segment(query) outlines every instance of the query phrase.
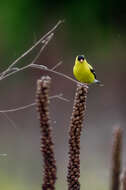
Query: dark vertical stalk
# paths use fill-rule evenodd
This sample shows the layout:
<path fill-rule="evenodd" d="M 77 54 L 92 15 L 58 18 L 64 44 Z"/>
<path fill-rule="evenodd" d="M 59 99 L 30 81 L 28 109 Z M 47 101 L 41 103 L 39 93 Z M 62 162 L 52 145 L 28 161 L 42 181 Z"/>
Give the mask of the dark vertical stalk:
<path fill-rule="evenodd" d="M 40 142 L 40 150 L 42 153 L 44 164 L 43 180 L 42 189 L 45 190 L 53 190 L 55 189 L 56 175 L 56 162 L 54 154 L 54 145 L 52 139 L 51 129 L 50 125 L 49 108 L 49 96 L 48 94 L 50 86 L 51 79 L 47 76 L 48 77 L 42 77 L 40 81 L 39 79 L 37 82 L 36 103 L 37 101 L 37 110 L 39 114 L 40 126 L 40 135 L 41 133 Z"/>
<path fill-rule="evenodd" d="M 83 121 L 85 113 L 86 107 L 86 101 L 88 89 L 88 87 L 81 85 L 77 85 L 77 87 L 74 101 L 73 110 L 70 123 L 69 136 L 69 154 L 68 173 L 67 178 L 68 186 L 68 190 L 79 190 L 80 188 L 79 178 L 80 176 L 80 138 L 82 129 Z"/>
<path fill-rule="evenodd" d="M 121 160 L 122 144 L 122 130 L 121 128 L 117 128 L 115 129 L 114 130 L 113 140 L 112 153 L 112 167 L 111 176 L 112 174 L 111 178 L 112 176 L 111 183 L 111 190 L 119 190 L 120 188 L 120 176 L 121 164 Z"/>
<path fill-rule="evenodd" d="M 126 190 L 126 168 L 123 173 L 122 182 L 122 190 Z"/>

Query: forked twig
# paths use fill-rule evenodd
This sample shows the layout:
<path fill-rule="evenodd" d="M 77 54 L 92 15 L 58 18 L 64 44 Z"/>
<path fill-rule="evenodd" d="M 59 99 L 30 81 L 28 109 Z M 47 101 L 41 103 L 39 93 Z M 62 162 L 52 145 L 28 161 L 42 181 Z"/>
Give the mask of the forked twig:
<path fill-rule="evenodd" d="M 18 58 L 4 71 L 0 74 L 0 80 L 2 80 L 11 76 L 14 74 L 15 74 L 20 71 L 22 71 L 28 68 L 35 68 L 43 70 L 46 70 L 53 73 L 63 77 L 67 79 L 72 81 L 77 84 L 78 83 L 79 85 L 79 82 L 68 76 L 62 73 L 55 71 L 56 68 L 60 65 L 61 65 L 62 62 L 60 62 L 57 64 L 51 69 L 50 70 L 47 66 L 35 64 L 35 63 L 44 49 L 52 38 L 54 34 L 54 32 L 59 26 L 60 25 L 65 22 L 63 21 L 65 20 L 60 20 L 52 29 L 39 40 L 28 50 Z M 33 61 L 29 64 L 25 66 L 20 68 L 14 66 L 17 64 L 17 63 L 29 53 L 37 46 L 41 43 L 43 42 L 44 44 L 41 48 L 37 55 L 35 57 Z M 84 83 L 83 85 L 85 85 Z"/>
<path fill-rule="evenodd" d="M 45 42 L 43 46 L 42 46 L 37 54 L 31 63 L 23 67 L 19 68 L 17 67 L 16 71 L 15 68 L 13 71 L 13 68 L 9 68 L 8 66 L 7 70 L 6 70 L 1 74 L 0 79 L 1 80 L 2 80 L 12 75 L 17 73 L 18 72 L 26 69 L 30 67 L 31 67 L 32 64 L 36 64 L 35 63 L 41 54 L 42 52 L 48 44 L 53 37 L 54 35 L 52 32 L 49 37 L 48 35 L 48 37 Z M 46 66 L 43 66 L 43 68 L 46 68 Z"/>
<path fill-rule="evenodd" d="M 6 70 L 1 73 L 1 78 L 7 73 L 8 73 L 9 70 L 13 67 L 23 58 L 28 54 L 41 43 L 43 42 L 44 44 L 46 40 L 45 39 L 53 33 L 59 26 L 60 25 L 65 21 L 63 20 L 59 20 L 55 26 L 47 33 L 43 36 L 29 49 L 19 57 L 11 64 L 10 65 Z"/>
<path fill-rule="evenodd" d="M 61 61 L 52 68 L 50 70 L 47 66 L 35 64 L 40 55 L 45 48 L 53 37 L 54 36 L 54 32 L 57 28 L 57 27 L 65 21 L 61 20 L 52 28 L 52 29 L 39 40 L 28 50 L 18 58 L 4 71 L 0 74 L 0 80 L 2 80 L 11 76 L 17 73 L 18 72 L 22 71 L 29 68 L 35 68 L 48 71 L 49 72 L 51 72 L 55 74 L 63 77 L 67 79 L 72 81 L 73 82 L 78 84 L 80 82 L 78 82 L 72 78 L 62 73 L 55 71 L 56 68 L 62 64 L 62 62 Z M 14 66 L 29 53 L 38 45 L 42 43 L 43 43 L 43 46 L 42 46 L 37 54 L 31 63 L 25 66 L 19 68 Z M 4 113 L 16 111 L 22 110 L 30 107 L 35 105 L 35 103 L 32 103 L 25 106 L 22 106 L 14 109 L 6 110 L 0 110 L 0 113 Z M 66 99 L 62 97 L 62 100 L 65 100 L 66 102 Z M 84 83 L 83 85 L 85 85 Z M 61 97 L 59 98 L 61 99 Z"/>
<path fill-rule="evenodd" d="M 33 64 L 29 66 L 37 69 L 45 70 L 53 73 L 67 79 L 77 84 L 79 84 L 86 87 L 88 86 L 84 83 L 81 83 L 70 77 L 60 72 L 58 72 L 54 70 L 47 68 L 49 67 L 43 68 L 43 65 Z"/>
<path fill-rule="evenodd" d="M 16 108 L 3 110 L 0 110 L 0 113 L 6 113 L 20 111 L 31 107 L 36 105 L 36 102 L 33 102 L 33 103 L 25 105 L 26 106 L 21 106 Z M 62 96 L 64 95 L 61 93 L 53 96 L 50 96 L 49 99 L 53 99 L 57 98 L 64 101 L 69 102 L 69 100 Z"/>

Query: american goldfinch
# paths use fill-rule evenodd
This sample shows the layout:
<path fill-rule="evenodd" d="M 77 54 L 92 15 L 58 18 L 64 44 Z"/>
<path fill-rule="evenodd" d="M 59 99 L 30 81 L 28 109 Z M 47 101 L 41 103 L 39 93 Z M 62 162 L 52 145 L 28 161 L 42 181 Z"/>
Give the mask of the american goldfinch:
<path fill-rule="evenodd" d="M 73 73 L 75 77 L 78 81 L 82 83 L 88 83 L 86 84 L 93 83 L 101 84 L 101 82 L 96 79 L 96 74 L 92 66 L 89 64 L 88 63 L 85 58 L 84 55 L 78 55 L 75 60 L 75 64 L 73 68 Z"/>

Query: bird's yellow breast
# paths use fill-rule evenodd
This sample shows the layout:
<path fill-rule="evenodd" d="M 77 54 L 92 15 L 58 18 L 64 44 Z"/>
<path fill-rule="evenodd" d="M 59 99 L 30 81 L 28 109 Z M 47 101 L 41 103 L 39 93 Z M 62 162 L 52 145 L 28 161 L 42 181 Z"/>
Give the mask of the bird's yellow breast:
<path fill-rule="evenodd" d="M 91 71 L 90 70 L 90 69 L 87 62 L 81 63 L 75 62 L 74 68 L 73 69 L 73 73 L 76 79 L 81 82 L 84 83 L 93 83 L 95 79 L 95 78 Z"/>

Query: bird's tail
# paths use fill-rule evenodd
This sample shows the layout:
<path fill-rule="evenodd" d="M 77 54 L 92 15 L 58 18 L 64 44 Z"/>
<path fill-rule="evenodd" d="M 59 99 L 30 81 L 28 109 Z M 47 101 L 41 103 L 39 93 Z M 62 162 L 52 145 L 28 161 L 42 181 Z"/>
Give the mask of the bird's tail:
<path fill-rule="evenodd" d="M 101 83 L 101 81 L 95 79 L 94 83 L 98 84 L 99 86 L 103 86 L 105 85 Z"/>

